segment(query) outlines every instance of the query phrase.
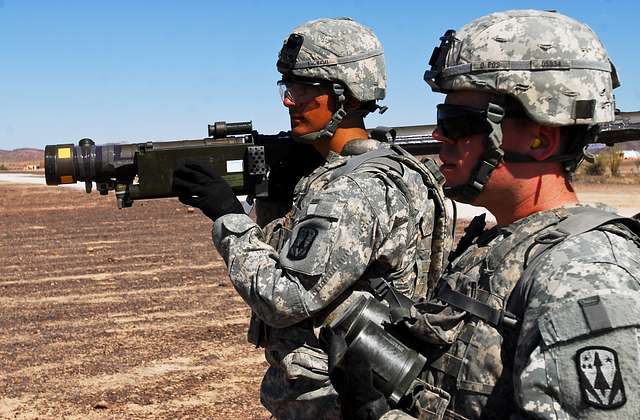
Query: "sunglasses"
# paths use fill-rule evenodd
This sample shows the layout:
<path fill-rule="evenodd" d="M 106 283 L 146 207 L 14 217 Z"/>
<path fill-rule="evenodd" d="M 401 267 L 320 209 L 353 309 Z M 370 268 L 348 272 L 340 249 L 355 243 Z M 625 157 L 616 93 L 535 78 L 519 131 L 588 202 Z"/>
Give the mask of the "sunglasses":
<path fill-rule="evenodd" d="M 439 104 L 437 107 L 437 126 L 446 138 L 453 140 L 461 140 L 479 134 L 488 134 L 492 129 L 490 125 L 487 121 L 487 113 L 486 109 L 481 109 L 465 106 L 449 104 Z"/>
<path fill-rule="evenodd" d="M 286 98 L 295 104 L 300 104 L 308 102 L 309 100 L 326 92 L 325 91 L 329 86 L 326 82 L 322 82 L 299 80 L 285 81 L 281 80 L 277 82 L 277 84 L 282 102 Z"/>
<path fill-rule="evenodd" d="M 440 130 L 448 139 L 455 140 L 461 140 L 475 135 L 491 133 L 492 129 L 487 119 L 487 110 L 466 106 L 450 104 L 439 104 L 437 107 L 437 125 Z M 522 111 L 516 110 L 510 110 L 505 112 L 505 118 L 526 118 L 526 114 Z"/>

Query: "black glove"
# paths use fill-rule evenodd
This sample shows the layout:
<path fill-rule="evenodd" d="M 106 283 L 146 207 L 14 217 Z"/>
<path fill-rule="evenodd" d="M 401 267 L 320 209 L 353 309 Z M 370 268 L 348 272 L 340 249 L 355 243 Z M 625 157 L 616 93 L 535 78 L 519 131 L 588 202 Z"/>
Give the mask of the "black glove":
<path fill-rule="evenodd" d="M 329 376 L 334 389 L 339 393 L 342 415 L 344 419 L 367 420 L 377 420 L 390 409 L 385 397 L 373 384 L 373 372 L 370 364 L 366 358 L 354 353 L 347 345 L 343 333 L 336 332 L 325 326 L 321 333 L 321 341 L 327 350 L 329 366 Z"/>
<path fill-rule="evenodd" d="M 173 174 L 173 191 L 177 194 L 179 199 L 182 203 L 190 206 L 199 208 L 206 216 L 213 220 L 227 214 L 234 213 L 243 214 L 245 213 L 242 205 L 236 197 L 231 188 L 224 179 L 215 173 L 210 169 L 193 160 L 187 160 L 176 168 Z"/>

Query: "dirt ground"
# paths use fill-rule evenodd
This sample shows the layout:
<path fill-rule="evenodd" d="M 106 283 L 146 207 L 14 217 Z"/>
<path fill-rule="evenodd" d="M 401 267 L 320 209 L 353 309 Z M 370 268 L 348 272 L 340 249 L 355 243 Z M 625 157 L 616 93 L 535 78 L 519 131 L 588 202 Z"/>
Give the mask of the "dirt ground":
<path fill-rule="evenodd" d="M 625 185 L 623 184 L 615 185 L 604 183 L 595 183 L 591 184 L 577 183 L 575 186 L 580 201 L 589 203 L 598 202 L 604 203 L 619 210 L 620 214 L 627 216 L 631 216 L 640 212 L 640 183 L 633 185 Z"/>
<path fill-rule="evenodd" d="M 190 212 L 174 199 L 137 202 L 132 209 L 117 210 L 113 195 L 106 197 L 71 189 L 0 183 L 0 418 L 66 418 L 70 419 L 137 418 L 265 418 L 269 416 L 259 404 L 259 381 L 266 366 L 262 353 L 245 341 L 249 312 L 229 283 L 223 263 L 210 242 L 210 222 L 197 211 Z M 612 204 L 640 208 L 640 185 L 611 186 L 595 184 L 577 187 L 584 201 L 596 198 Z"/>
<path fill-rule="evenodd" d="M 113 196 L 87 195 L 80 190 L 0 183 L 0 418 L 227 418 L 267 418 L 267 413 L 260 407 L 258 391 L 261 375 L 265 367 L 262 352 L 246 342 L 246 328 L 249 312 L 228 281 L 223 263 L 210 242 L 210 222 L 198 212 L 190 212 L 176 200 L 159 200 L 136 203 L 132 209 L 117 210 Z"/>

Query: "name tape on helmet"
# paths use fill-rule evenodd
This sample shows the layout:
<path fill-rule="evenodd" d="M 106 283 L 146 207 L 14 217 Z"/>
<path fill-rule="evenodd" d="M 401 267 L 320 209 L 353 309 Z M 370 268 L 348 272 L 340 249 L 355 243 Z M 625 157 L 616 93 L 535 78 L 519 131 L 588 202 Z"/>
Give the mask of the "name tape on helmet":
<path fill-rule="evenodd" d="M 331 58 L 316 60 L 300 61 L 295 64 L 291 69 L 302 69 L 307 68 L 328 66 L 332 65 L 345 64 L 359 61 L 374 57 L 383 55 L 384 53 L 382 49 L 376 50 L 364 53 L 351 55 L 351 56 Z"/>
<path fill-rule="evenodd" d="M 607 72 L 613 71 L 609 62 L 601 62 L 581 60 L 546 59 L 544 60 L 516 60 L 512 61 L 506 60 L 502 60 L 475 62 L 452 66 L 442 69 L 439 75 L 444 78 L 456 76 L 464 74 L 497 71 L 521 70 L 528 71 L 562 70 L 581 69 L 597 70 Z"/>

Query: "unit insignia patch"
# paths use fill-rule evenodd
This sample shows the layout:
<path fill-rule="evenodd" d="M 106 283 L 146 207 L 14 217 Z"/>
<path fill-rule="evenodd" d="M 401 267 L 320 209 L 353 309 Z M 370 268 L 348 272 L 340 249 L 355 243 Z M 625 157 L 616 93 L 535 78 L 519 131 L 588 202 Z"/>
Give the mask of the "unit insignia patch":
<path fill-rule="evenodd" d="M 287 257 L 291 260 L 299 260 L 304 259 L 307 255 L 314 241 L 318 234 L 318 230 L 312 227 L 305 226 L 300 228 L 295 239 L 288 252 Z"/>
<path fill-rule="evenodd" d="M 604 409 L 611 409 L 619 407 L 626 403 L 626 396 L 623 381 L 617 354 L 614 350 L 607 347 L 599 346 L 589 346 L 578 350 L 575 357 L 580 381 L 580 386 L 584 402 L 592 406 Z"/>

